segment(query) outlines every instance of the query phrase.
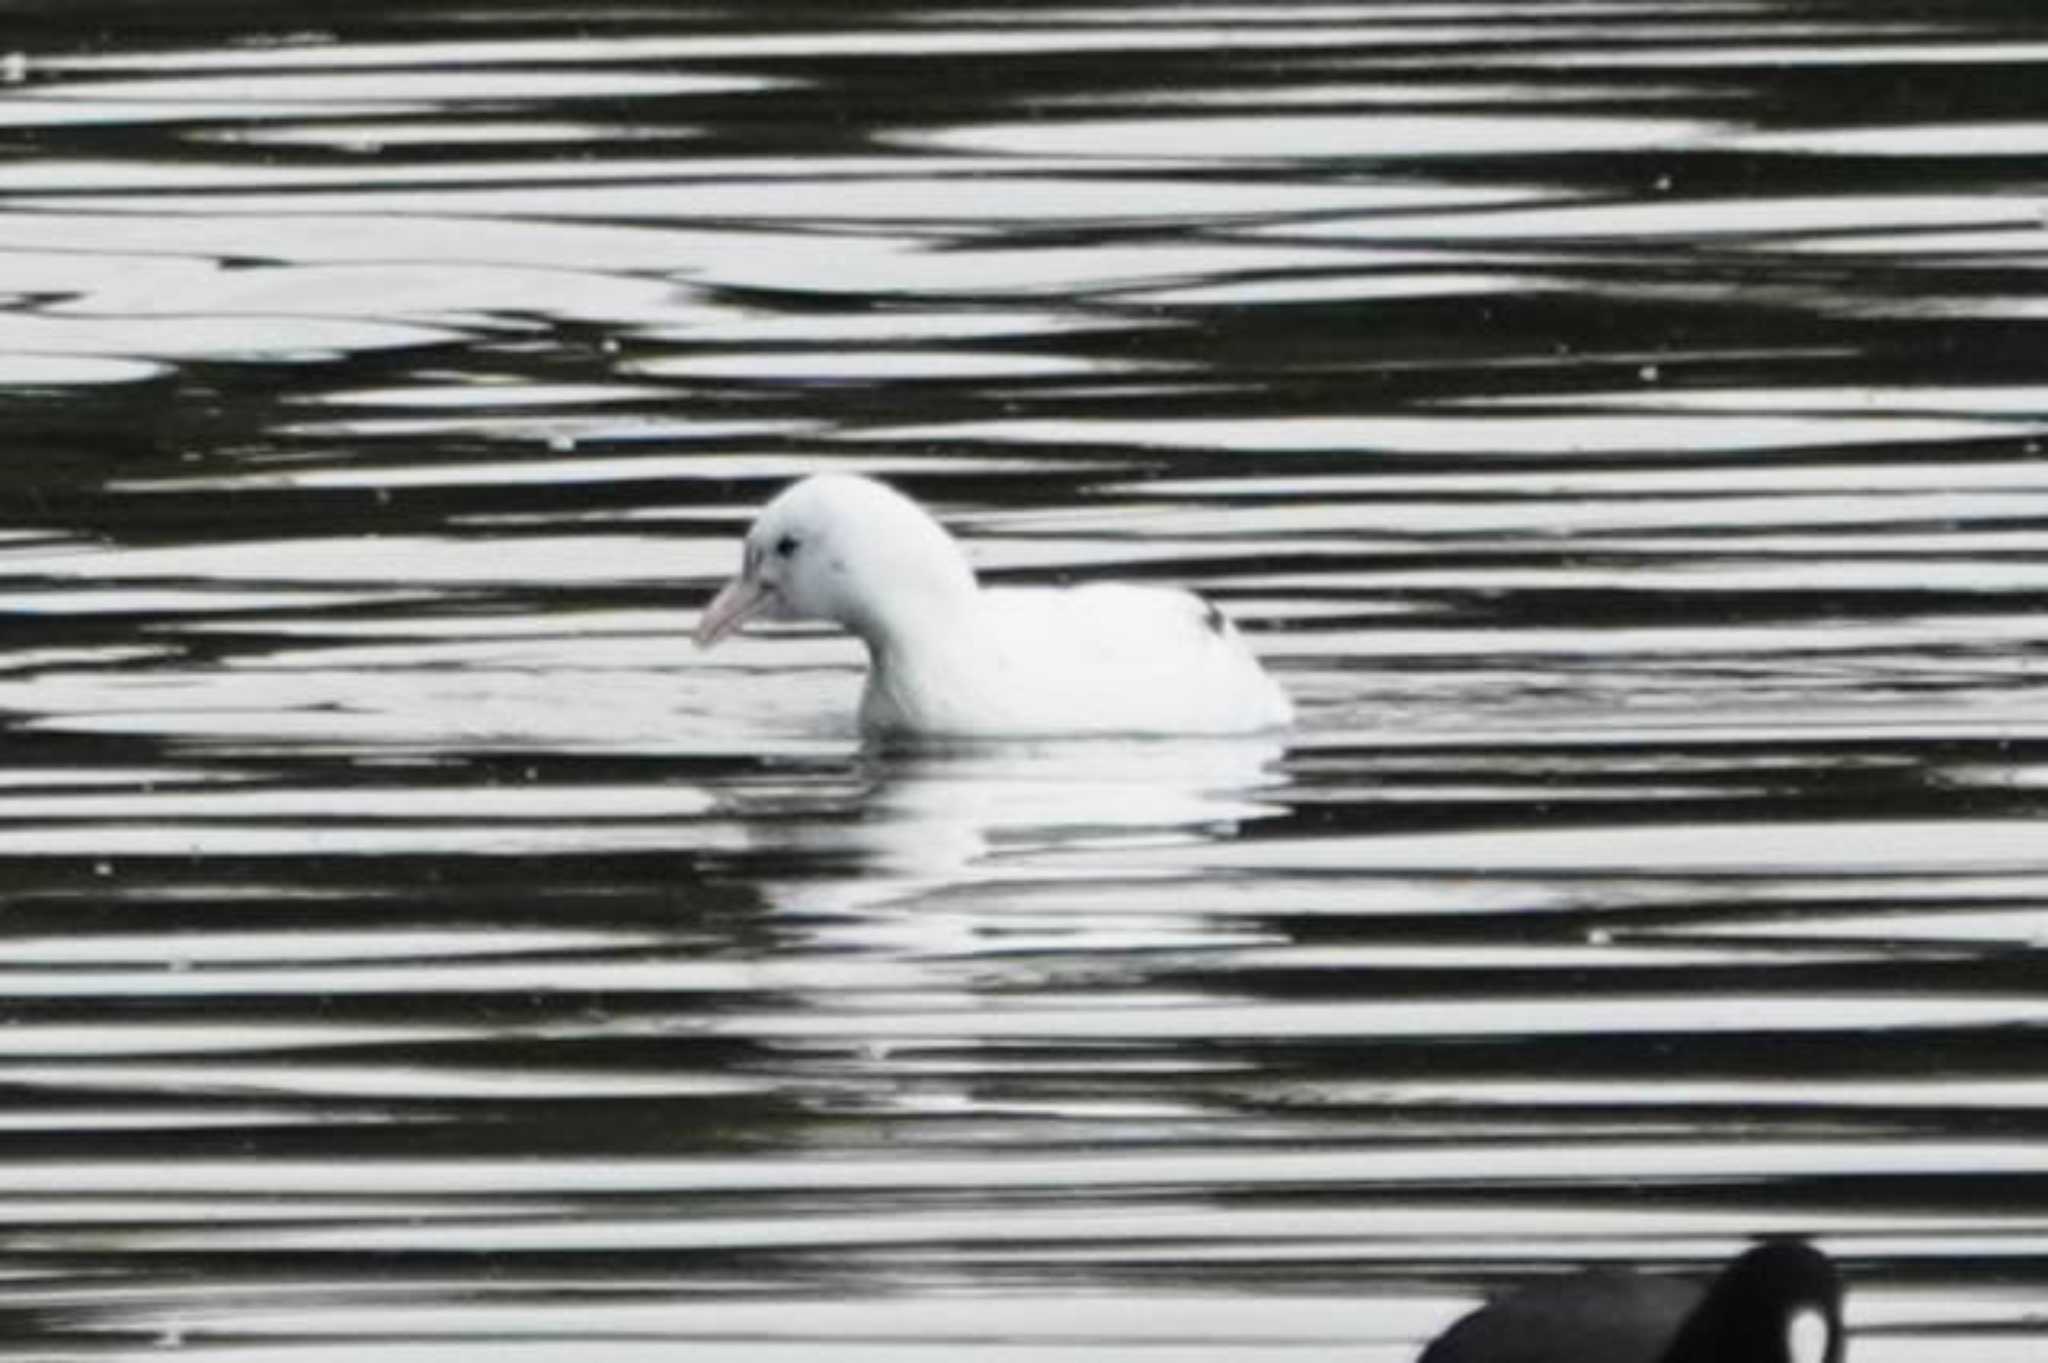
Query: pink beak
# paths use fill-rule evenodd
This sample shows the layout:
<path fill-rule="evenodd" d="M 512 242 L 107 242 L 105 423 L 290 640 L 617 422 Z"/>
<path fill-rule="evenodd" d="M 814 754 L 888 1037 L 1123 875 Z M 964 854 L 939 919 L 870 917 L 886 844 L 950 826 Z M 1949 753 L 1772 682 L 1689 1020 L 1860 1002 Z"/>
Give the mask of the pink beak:
<path fill-rule="evenodd" d="M 698 647 L 708 649 L 736 630 L 770 604 L 774 598 L 774 588 L 744 576 L 733 579 L 721 590 L 703 611 L 693 636 Z"/>

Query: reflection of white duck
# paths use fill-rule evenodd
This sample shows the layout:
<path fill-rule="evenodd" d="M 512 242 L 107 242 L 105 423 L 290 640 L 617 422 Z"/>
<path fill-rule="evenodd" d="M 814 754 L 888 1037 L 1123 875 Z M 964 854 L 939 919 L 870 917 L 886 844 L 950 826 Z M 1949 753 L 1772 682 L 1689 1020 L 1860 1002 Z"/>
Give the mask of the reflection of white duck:
<path fill-rule="evenodd" d="M 804 479 L 765 507 L 746 537 L 742 572 L 706 608 L 694 637 L 707 648 L 750 619 L 819 619 L 839 623 L 863 639 L 872 664 L 860 708 L 862 727 L 874 731 L 961 737 L 1248 733 L 1288 724 L 1292 706 L 1219 610 L 1185 590 L 1112 584 L 1059 588 L 981 588 L 956 541 L 915 503 L 884 484 L 857 475 L 827 474 Z"/>

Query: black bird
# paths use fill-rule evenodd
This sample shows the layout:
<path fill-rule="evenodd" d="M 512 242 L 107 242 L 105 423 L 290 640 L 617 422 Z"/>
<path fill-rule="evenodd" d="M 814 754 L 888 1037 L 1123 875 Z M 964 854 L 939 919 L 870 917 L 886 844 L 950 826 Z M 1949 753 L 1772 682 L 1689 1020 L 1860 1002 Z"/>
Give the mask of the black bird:
<path fill-rule="evenodd" d="M 1730 1262 L 1708 1285 L 1603 1269 L 1522 1288 L 1461 1318 L 1425 1348 L 1418 1363 L 1843 1363 L 1845 1343 L 1841 1317 L 1842 1287 L 1832 1263 L 1819 1250 L 1795 1238 L 1760 1242 Z"/>

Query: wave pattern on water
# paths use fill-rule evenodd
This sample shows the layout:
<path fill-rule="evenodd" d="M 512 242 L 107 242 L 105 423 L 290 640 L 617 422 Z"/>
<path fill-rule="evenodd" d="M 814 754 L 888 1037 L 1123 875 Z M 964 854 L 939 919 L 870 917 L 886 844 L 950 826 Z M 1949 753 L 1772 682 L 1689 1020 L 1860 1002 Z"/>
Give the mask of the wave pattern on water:
<path fill-rule="evenodd" d="M 868 15 L 769 3 L 726 12 L 519 3 L 322 10 L 17 4 L 1 53 L 0 326 L 4 764 L 0 764 L 0 1246 L 6 1349 L 42 1357 L 538 1357 L 905 1358 L 1404 1360 L 1478 1294 L 1532 1271 L 1608 1259 L 1698 1266 L 1760 1232 L 1816 1235 L 1847 1267 L 1857 1362 L 2037 1357 L 2048 1265 L 2043 624 L 2043 29 L 2030 5 L 1748 0 L 901 7 Z M 753 508 L 789 477 L 845 466 L 886 474 L 942 511 L 992 579 L 1149 578 L 1200 586 L 1231 610 L 1301 704 L 1285 739 L 862 750 L 851 728 L 859 650 L 821 629 L 775 629 L 701 657 L 685 639 Z"/>

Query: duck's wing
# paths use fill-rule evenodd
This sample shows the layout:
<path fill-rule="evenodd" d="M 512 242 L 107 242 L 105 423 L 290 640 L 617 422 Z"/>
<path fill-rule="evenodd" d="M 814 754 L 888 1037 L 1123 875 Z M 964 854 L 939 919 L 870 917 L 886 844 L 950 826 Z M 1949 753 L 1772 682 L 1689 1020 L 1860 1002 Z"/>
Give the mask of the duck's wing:
<path fill-rule="evenodd" d="M 865 725 L 930 733 L 998 735 L 1163 734 L 1240 734 L 1282 727 L 1291 721 L 1292 706 L 1221 612 L 1191 593 L 1167 588 L 1104 584 L 1071 588 L 985 588 L 956 630 L 928 633 L 917 653 L 878 657 L 862 707 Z"/>
<path fill-rule="evenodd" d="M 1215 605 L 1188 591 L 1172 588 L 1107 583 L 1065 588 L 992 589 L 984 593 L 989 622 L 1005 652 L 1022 651 L 1053 659 L 1070 657 L 1077 665 L 1130 667 L 1141 670 L 1185 666 L 1213 656 L 1220 645 L 1237 652 L 1243 647 L 1230 621 Z"/>

